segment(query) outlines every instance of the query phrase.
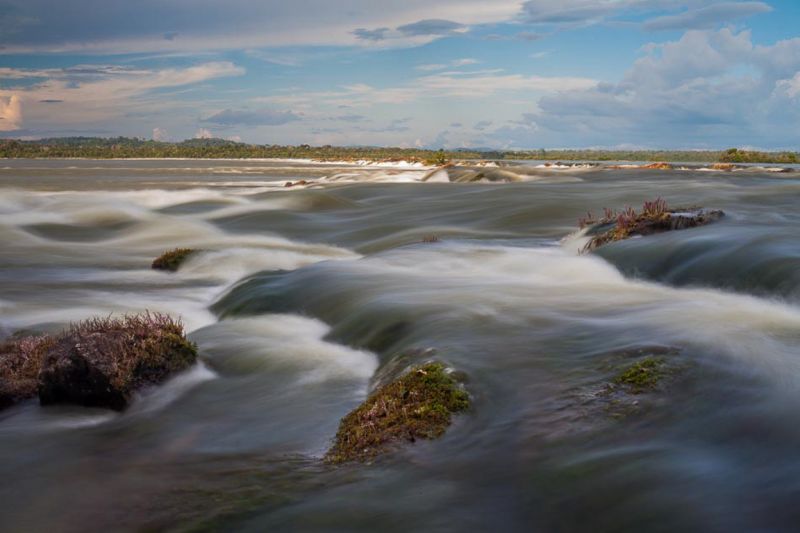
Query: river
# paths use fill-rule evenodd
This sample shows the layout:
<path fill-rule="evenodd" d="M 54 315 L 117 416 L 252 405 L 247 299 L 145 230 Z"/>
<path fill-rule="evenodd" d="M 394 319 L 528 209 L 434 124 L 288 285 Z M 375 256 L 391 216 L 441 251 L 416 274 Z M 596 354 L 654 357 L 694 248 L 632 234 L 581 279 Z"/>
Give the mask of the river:
<path fill-rule="evenodd" d="M 620 169 L 591 166 L 556 168 L 532 163 L 456 168 L 431 174 L 427 169 L 279 161 L 170 161 L 0 160 L 0 338 L 21 330 L 54 332 L 85 317 L 152 310 L 181 317 L 204 362 L 160 387 L 143 392 L 125 413 L 24 403 L 0 413 L 0 525 L 3 531 L 171 530 L 300 531 L 794 531 L 798 522 L 800 425 L 792 423 L 800 405 L 800 172 L 753 168 L 737 171 Z M 379 383 L 433 358 L 465 374 L 472 405 L 438 441 L 419 441 L 370 464 L 331 466 L 321 462 L 341 419 Z M 580 254 L 576 220 L 587 212 L 636 205 L 658 196 L 675 206 L 698 205 L 725 211 L 727 217 L 713 225 L 612 243 L 590 254 Z M 644 353 L 663 354 L 674 372 L 664 386 L 648 394 L 608 394 L 618 371 Z M 152 258 L 175 246 L 200 249 L 176 274 L 150 270 Z"/>

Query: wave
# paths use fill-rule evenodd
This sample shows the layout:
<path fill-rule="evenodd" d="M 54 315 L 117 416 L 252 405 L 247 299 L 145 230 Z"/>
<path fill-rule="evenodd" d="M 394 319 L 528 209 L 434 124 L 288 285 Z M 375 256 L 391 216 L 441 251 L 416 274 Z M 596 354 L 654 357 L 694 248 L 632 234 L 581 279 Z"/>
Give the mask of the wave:
<path fill-rule="evenodd" d="M 380 352 L 383 362 L 394 353 L 418 345 L 448 344 L 447 335 L 472 336 L 487 338 L 497 334 L 526 336 L 525 328 L 536 328 L 538 342 L 556 342 L 549 336 L 562 334 L 564 328 L 598 336 L 594 349 L 601 349 L 601 342 L 661 344 L 667 346 L 690 346 L 728 357 L 730 361 L 763 371 L 773 380 L 795 386 L 800 364 L 796 357 L 796 333 L 800 328 L 800 309 L 760 298 L 705 289 L 679 289 L 625 278 L 618 270 L 601 258 L 574 255 L 560 248 L 530 249 L 452 244 L 424 249 L 400 249 L 344 263 L 319 263 L 292 272 L 259 274 L 238 285 L 212 307 L 221 318 L 268 313 L 299 313 L 313 316 L 333 325 L 333 339 Z M 459 353 L 460 365 L 479 365 L 476 354 Z"/>

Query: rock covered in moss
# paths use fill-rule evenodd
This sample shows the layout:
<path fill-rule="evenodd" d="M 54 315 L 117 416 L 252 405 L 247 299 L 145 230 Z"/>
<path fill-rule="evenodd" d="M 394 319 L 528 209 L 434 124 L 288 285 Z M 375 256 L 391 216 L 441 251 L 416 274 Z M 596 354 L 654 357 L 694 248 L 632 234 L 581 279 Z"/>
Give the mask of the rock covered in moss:
<path fill-rule="evenodd" d="M 724 217 L 724 212 L 719 210 L 709 210 L 699 207 L 693 207 L 681 209 L 668 208 L 667 202 L 659 198 L 654 201 L 645 202 L 640 212 L 628 206 L 624 211 L 619 212 L 606 209 L 604 217 L 598 220 L 594 219 L 590 213 L 579 221 L 581 228 L 588 228 L 586 234 L 591 238 L 582 251 L 588 252 L 609 243 L 627 239 L 636 236 L 645 236 L 670 231 L 687 229 L 706 225 L 719 220 Z"/>
<path fill-rule="evenodd" d="M 469 406 L 469 397 L 441 363 L 430 363 L 415 368 L 400 378 L 378 389 L 361 405 L 342 419 L 333 447 L 326 453 L 326 461 L 333 463 L 369 460 L 403 442 L 413 442 L 417 439 L 434 439 L 442 436 L 451 422 L 453 414 L 466 410 Z"/>
<path fill-rule="evenodd" d="M 21 401 L 35 397 L 37 393 L 38 376 L 44 356 L 53 343 L 52 337 L 46 336 L 23 336 L 10 339 L 0 344 L 0 409 L 7 408 Z"/>
<path fill-rule="evenodd" d="M 74 325 L 53 339 L 43 359 L 38 377 L 38 394 L 42 405 L 65 403 L 122 410 L 128 405 L 135 390 L 162 382 L 176 372 L 191 366 L 197 359 L 196 346 L 185 338 L 182 324 L 165 315 L 146 313 L 118 318 L 95 318 Z"/>
<path fill-rule="evenodd" d="M 152 262 L 151 268 L 157 270 L 163 270 L 171 272 L 177 271 L 184 262 L 193 254 L 197 252 L 197 250 L 189 248 L 175 248 L 175 249 L 165 252 Z"/>

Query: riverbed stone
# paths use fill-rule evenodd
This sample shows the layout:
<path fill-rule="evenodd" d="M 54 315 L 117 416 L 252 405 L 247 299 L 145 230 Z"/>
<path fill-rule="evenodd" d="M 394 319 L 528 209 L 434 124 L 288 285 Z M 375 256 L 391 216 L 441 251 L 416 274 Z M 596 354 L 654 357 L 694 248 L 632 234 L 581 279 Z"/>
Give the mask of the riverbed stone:
<path fill-rule="evenodd" d="M 362 404 L 342 419 L 334 444 L 325 457 L 326 461 L 333 464 L 368 461 L 394 448 L 402 443 L 411 443 L 419 439 L 434 439 L 442 436 L 452 421 L 452 415 L 467 409 L 470 403 L 469 396 L 442 363 L 432 362 L 412 369 L 405 375 L 379 388 Z"/>

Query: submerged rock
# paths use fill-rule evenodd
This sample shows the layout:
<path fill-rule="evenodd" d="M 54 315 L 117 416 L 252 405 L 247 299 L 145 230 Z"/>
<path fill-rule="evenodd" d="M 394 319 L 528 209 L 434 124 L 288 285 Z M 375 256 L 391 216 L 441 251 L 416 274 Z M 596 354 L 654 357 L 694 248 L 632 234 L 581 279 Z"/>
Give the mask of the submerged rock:
<path fill-rule="evenodd" d="M 440 437 L 451 423 L 452 415 L 469 408 L 469 397 L 441 363 L 431 363 L 415 368 L 400 378 L 381 387 L 362 404 L 342 419 L 333 447 L 326 453 L 326 462 L 337 463 L 369 460 L 404 442 L 414 442 L 417 438 L 432 439 Z"/>
<path fill-rule="evenodd" d="M 646 202 L 640 212 L 630 207 L 622 212 L 616 212 L 606 209 L 604 218 L 600 220 L 594 220 L 591 215 L 579 221 L 580 226 L 584 228 L 588 227 L 587 234 L 591 239 L 583 248 L 584 253 L 589 252 L 605 244 L 627 239 L 636 236 L 643 236 L 670 231 L 687 229 L 702 226 L 719 220 L 724 217 L 724 212 L 720 210 L 709 210 L 699 207 L 693 207 L 682 209 L 670 209 L 664 200 L 660 198 L 652 202 Z"/>
<path fill-rule="evenodd" d="M 146 313 L 120 318 L 91 319 L 72 326 L 52 340 L 42 360 L 38 378 L 38 394 L 42 405 L 65 403 L 122 410 L 129 404 L 133 392 L 141 387 L 161 383 L 176 372 L 191 366 L 197 359 L 196 346 L 185 338 L 182 324 L 165 315 Z"/>
<path fill-rule="evenodd" d="M 197 250 L 188 248 L 176 248 L 162 254 L 152 262 L 151 268 L 157 270 L 164 270 L 174 272 L 178 270 L 182 263 L 183 263 L 193 254 L 197 252 Z"/>
<path fill-rule="evenodd" d="M 27 336 L 9 339 L 0 345 L 0 409 L 7 408 L 21 401 L 35 397 L 37 393 L 38 376 L 44 356 L 53 343 L 53 338 L 48 336 Z"/>

